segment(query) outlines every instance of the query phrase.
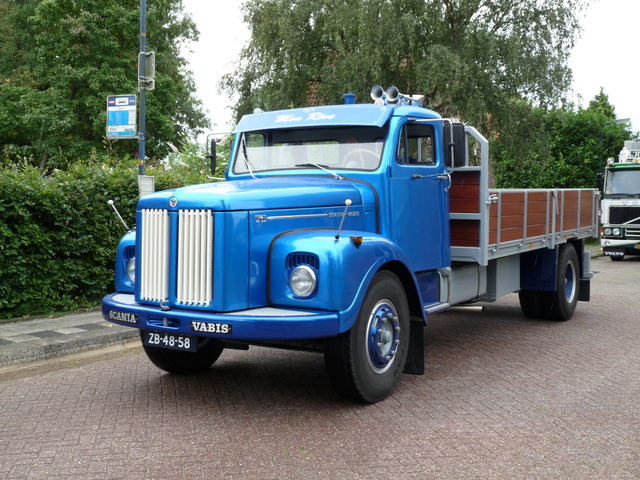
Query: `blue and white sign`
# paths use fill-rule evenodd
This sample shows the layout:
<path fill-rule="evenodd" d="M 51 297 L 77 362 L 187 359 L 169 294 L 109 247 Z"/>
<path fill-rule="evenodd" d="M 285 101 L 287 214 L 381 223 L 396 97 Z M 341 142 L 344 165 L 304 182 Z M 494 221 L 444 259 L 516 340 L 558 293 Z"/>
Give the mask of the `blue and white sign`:
<path fill-rule="evenodd" d="M 107 119 L 106 136 L 110 139 L 138 138 L 136 121 L 137 119 L 137 99 L 136 95 L 123 95 L 119 96 L 107 96 Z"/>

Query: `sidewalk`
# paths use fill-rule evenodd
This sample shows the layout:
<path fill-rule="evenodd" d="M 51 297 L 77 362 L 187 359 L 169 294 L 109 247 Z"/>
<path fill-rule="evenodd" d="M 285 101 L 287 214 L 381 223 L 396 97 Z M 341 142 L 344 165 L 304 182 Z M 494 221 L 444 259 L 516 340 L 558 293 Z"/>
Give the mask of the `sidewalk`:
<path fill-rule="evenodd" d="M 0 324 L 0 367 L 24 364 L 107 347 L 126 342 L 133 341 L 140 337 L 137 329 L 116 325 L 103 320 L 99 308 L 92 312 L 72 313 L 60 318 L 46 318 Z M 588 245 L 587 249 L 593 257 L 601 255 L 603 250 L 597 245 Z"/>
<path fill-rule="evenodd" d="M 66 316 L 58 318 L 46 318 L 0 324 L 0 367 L 25 364 L 107 347 L 126 342 L 139 338 L 138 330 L 113 324 L 102 319 L 100 309 L 94 311 L 79 313 L 71 313 Z"/>

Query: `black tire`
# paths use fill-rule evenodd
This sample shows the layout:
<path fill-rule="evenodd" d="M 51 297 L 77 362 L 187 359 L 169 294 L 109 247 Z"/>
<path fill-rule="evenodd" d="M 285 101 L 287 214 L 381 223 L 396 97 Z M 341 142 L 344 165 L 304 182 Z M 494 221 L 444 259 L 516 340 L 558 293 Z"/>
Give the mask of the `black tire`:
<path fill-rule="evenodd" d="M 409 312 L 408 303 L 404 289 L 397 276 L 388 271 L 380 271 L 374 277 L 369 287 L 355 323 L 350 330 L 325 341 L 325 363 L 330 381 L 338 393 L 347 399 L 364 403 L 375 403 L 384 399 L 392 393 L 403 371 L 407 356 L 409 341 Z"/>
<path fill-rule="evenodd" d="M 555 292 L 540 292 L 541 306 L 544 318 L 552 320 L 565 321 L 571 318 L 576 308 L 579 295 L 580 281 L 580 274 L 578 257 L 575 249 L 572 244 L 568 243 L 561 247 L 558 260 L 557 271 L 557 287 Z"/>
<path fill-rule="evenodd" d="M 519 300 L 522 311 L 526 317 L 537 319 L 543 318 L 543 314 L 542 310 L 541 305 L 540 291 L 534 290 L 525 290 L 527 289 L 518 291 Z"/>
<path fill-rule="evenodd" d="M 159 368 L 170 373 L 183 375 L 197 373 L 207 370 L 220 356 L 224 348 L 224 343 L 216 339 L 199 337 L 196 352 L 187 352 L 145 345 L 143 344 L 144 351 L 151 362 Z M 141 338 L 144 332 L 140 330 Z"/>

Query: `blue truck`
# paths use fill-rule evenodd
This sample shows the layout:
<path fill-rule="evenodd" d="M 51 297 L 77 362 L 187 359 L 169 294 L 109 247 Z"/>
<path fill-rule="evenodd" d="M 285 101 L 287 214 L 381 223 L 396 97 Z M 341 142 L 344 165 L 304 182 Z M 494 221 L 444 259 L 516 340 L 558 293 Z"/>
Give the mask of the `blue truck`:
<path fill-rule="evenodd" d="M 393 87 L 385 91 L 378 86 L 372 90 L 373 104 L 355 104 L 352 95 L 345 95 L 345 104 L 256 113 L 244 116 L 236 127 L 225 181 L 158 192 L 138 199 L 136 229 L 125 234 L 118 247 L 115 268 L 115 292 L 103 298 L 102 311 L 106 321 L 139 329 L 145 353 L 157 367 L 173 374 L 189 374 L 209 369 L 226 348 L 248 349 L 250 345 L 323 352 L 329 381 L 341 396 L 358 402 L 375 403 L 391 395 L 402 373 L 424 374 L 424 329 L 429 317 L 458 305 L 487 302 L 517 291 L 525 316 L 566 321 L 572 317 L 578 300 L 589 301 L 591 271 L 583 239 L 597 235 L 597 189 L 523 190 L 489 189 L 488 142 L 475 128 L 444 118 Z"/>

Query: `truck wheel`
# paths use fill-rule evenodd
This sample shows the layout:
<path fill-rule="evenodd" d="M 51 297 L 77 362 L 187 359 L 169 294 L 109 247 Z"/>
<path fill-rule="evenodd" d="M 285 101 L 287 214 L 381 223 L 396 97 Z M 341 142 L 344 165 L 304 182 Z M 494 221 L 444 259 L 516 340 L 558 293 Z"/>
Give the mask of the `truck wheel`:
<path fill-rule="evenodd" d="M 527 289 L 518 291 L 519 300 L 522 311 L 526 317 L 537 319 L 544 318 L 541 305 L 540 291 L 534 290 L 525 290 Z"/>
<path fill-rule="evenodd" d="M 325 344 L 325 363 L 330 381 L 339 394 L 351 400 L 366 403 L 374 403 L 382 400 L 391 394 L 403 371 L 407 356 L 409 341 L 409 311 L 407 298 L 402 285 L 397 276 L 388 271 L 381 271 L 375 275 L 368 290 L 355 323 L 350 330 L 327 340 Z"/>
<path fill-rule="evenodd" d="M 576 307 L 579 295 L 580 278 L 578 257 L 574 247 L 569 242 L 561 247 L 558 260 L 557 271 L 557 287 L 555 292 L 539 292 L 541 297 L 541 307 L 546 319 L 564 321 L 569 320 L 572 316 Z"/>
<path fill-rule="evenodd" d="M 159 368 L 170 373 L 177 374 L 191 374 L 201 372 L 206 370 L 218 359 L 224 348 L 224 343 L 216 339 L 199 337 L 196 352 L 187 352 L 143 345 L 144 350 L 150 361 Z"/>

